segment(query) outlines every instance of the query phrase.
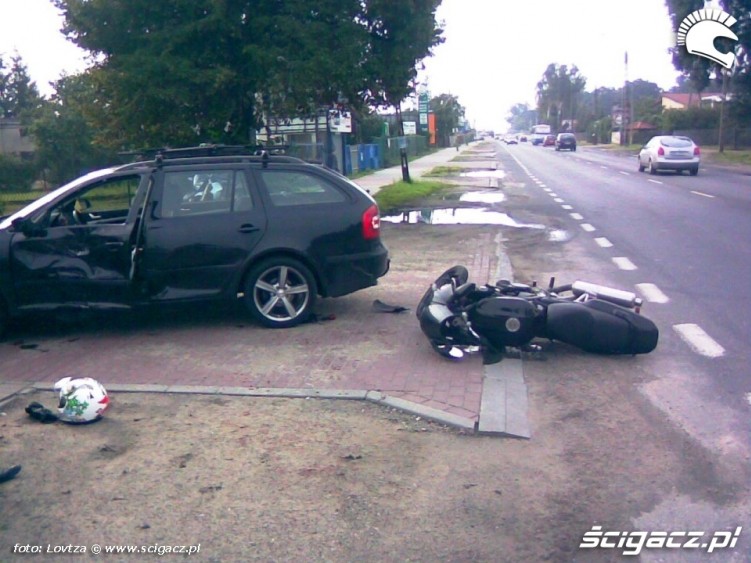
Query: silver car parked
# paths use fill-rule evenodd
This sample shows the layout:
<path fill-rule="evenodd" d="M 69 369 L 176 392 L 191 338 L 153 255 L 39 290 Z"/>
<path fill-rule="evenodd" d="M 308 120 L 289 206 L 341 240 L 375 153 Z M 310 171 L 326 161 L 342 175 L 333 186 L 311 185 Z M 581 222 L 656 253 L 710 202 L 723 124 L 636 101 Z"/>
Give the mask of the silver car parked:
<path fill-rule="evenodd" d="M 700 163 L 700 148 L 689 137 L 681 136 L 655 136 L 643 147 L 638 155 L 638 168 L 640 172 L 646 170 L 653 174 L 660 170 L 673 170 L 679 173 L 684 170 L 689 171 L 691 175 L 697 175 Z"/>

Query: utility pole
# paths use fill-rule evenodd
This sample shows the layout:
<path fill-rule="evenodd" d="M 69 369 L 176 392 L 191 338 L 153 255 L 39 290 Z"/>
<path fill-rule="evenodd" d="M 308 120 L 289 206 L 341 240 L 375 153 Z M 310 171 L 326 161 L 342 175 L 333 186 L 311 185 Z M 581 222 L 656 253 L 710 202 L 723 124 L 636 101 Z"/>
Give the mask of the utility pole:
<path fill-rule="evenodd" d="M 621 119 L 621 126 L 620 145 L 626 145 L 626 119 L 627 113 L 626 109 L 628 81 L 628 52 L 624 51 L 624 86 L 622 92 Z"/>
<path fill-rule="evenodd" d="M 721 69 L 722 77 L 722 96 L 720 108 L 719 125 L 719 153 L 724 153 L 724 117 L 727 94 L 727 83 L 729 71 L 725 69 Z"/>
<path fill-rule="evenodd" d="M 398 138 L 402 176 L 404 182 L 411 183 L 409 171 L 407 148 L 407 140 L 404 134 L 403 122 L 401 108 L 401 103 L 395 107 L 398 121 L 398 132 L 399 136 Z"/>

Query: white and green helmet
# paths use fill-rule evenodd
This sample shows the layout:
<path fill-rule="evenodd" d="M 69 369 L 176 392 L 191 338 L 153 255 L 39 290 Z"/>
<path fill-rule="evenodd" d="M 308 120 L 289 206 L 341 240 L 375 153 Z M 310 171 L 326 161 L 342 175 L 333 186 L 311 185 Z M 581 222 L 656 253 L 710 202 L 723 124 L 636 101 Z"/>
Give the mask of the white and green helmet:
<path fill-rule="evenodd" d="M 54 386 L 55 391 L 59 392 L 59 399 L 58 408 L 60 420 L 71 423 L 84 423 L 98 420 L 109 405 L 110 401 L 106 390 L 99 382 L 91 378 L 77 378 L 65 377 L 56 382 Z"/>

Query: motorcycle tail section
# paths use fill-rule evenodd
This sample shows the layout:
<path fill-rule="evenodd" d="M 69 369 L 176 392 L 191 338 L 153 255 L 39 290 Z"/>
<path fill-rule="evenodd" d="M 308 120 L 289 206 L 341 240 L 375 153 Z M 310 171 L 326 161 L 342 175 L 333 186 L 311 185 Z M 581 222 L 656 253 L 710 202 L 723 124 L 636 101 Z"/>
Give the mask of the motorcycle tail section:
<path fill-rule="evenodd" d="M 647 318 L 631 310 L 600 299 L 593 299 L 584 303 L 568 302 L 550 303 L 547 312 L 546 337 L 570 344 L 589 352 L 604 354 L 644 354 L 653 351 L 657 344 L 659 332 L 655 324 Z"/>

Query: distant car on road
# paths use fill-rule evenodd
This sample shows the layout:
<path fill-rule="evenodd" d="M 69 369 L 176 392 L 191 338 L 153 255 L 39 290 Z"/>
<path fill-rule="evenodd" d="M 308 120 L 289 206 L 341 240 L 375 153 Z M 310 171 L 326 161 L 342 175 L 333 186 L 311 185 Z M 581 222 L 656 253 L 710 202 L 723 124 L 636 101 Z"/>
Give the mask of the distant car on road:
<path fill-rule="evenodd" d="M 544 137 L 542 144 L 544 147 L 551 146 L 555 146 L 556 135 L 549 134 Z"/>
<path fill-rule="evenodd" d="M 572 133 L 561 133 L 556 136 L 555 142 L 555 151 L 565 150 L 576 151 L 577 147 L 577 143 L 575 135 Z"/>
<path fill-rule="evenodd" d="M 680 174 L 685 169 L 692 175 L 697 176 L 701 159 L 699 146 L 689 137 L 681 136 L 655 136 L 641 149 L 638 155 L 638 170 L 642 173 L 645 169 L 654 175 L 661 170 L 673 170 Z"/>
<path fill-rule="evenodd" d="M 517 139 L 513 136 L 509 136 L 511 135 L 504 137 L 504 141 L 507 145 L 516 144 L 517 144 Z"/>

